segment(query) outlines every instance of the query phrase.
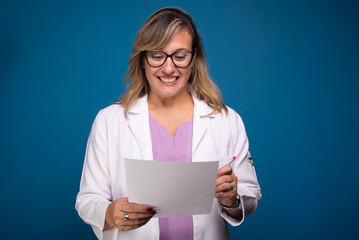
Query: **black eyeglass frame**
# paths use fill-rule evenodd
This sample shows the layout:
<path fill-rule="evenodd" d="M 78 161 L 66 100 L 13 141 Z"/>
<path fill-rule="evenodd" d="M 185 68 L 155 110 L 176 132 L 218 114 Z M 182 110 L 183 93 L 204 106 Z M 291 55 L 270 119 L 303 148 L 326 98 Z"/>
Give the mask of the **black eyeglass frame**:
<path fill-rule="evenodd" d="M 147 62 L 150 66 L 155 68 L 160 67 L 164 65 L 168 58 L 168 57 L 171 58 L 173 65 L 179 68 L 187 68 L 192 62 L 194 57 L 194 53 L 193 49 L 192 51 L 182 50 L 184 51 L 178 51 L 171 54 L 168 54 L 161 50 L 144 50 L 144 55 Z M 161 65 L 158 66 L 154 66 L 149 63 L 147 56 L 147 52 L 160 52 L 166 55 L 166 57 L 164 61 Z M 176 64 L 173 59 L 173 55 L 175 55 L 177 53 L 182 53 L 180 52 L 191 53 L 191 58 L 188 64 L 189 65 L 187 65 L 183 67 L 176 65 Z"/>

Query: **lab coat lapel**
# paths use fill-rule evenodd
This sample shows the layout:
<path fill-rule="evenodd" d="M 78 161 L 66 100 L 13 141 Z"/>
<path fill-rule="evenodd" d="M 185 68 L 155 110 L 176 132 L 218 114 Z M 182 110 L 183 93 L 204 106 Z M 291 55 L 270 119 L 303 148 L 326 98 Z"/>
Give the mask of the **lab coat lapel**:
<path fill-rule="evenodd" d="M 194 160 L 194 155 L 196 151 L 197 147 L 205 133 L 207 129 L 209 119 L 214 116 L 208 114 L 212 113 L 212 109 L 203 101 L 201 101 L 195 97 L 193 97 L 194 106 L 193 127 L 192 149 L 192 160 Z"/>
<path fill-rule="evenodd" d="M 136 101 L 130 108 L 128 114 L 128 123 L 140 150 L 140 155 L 143 160 L 153 160 L 151 139 L 149 123 L 149 116 L 147 100 L 147 96 L 144 96 Z"/>
<path fill-rule="evenodd" d="M 147 95 L 137 100 L 129 109 L 128 118 L 128 123 L 130 128 L 139 147 L 141 156 L 143 160 L 152 160 L 153 158 L 151 138 L 150 132 L 149 121 L 149 115 L 147 99 Z M 207 129 L 209 119 L 214 117 L 213 115 L 209 115 L 213 110 L 203 101 L 201 101 L 195 97 L 193 97 L 194 106 L 193 127 L 192 150 L 192 159 L 194 159 L 194 155 L 196 150 L 198 146 Z"/>

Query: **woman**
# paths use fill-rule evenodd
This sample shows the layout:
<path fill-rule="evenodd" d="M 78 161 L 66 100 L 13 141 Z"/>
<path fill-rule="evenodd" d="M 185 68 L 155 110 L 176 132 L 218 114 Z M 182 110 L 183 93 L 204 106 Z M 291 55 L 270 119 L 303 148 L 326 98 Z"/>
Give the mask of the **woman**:
<path fill-rule="evenodd" d="M 248 150 L 248 142 L 242 120 L 236 112 L 224 105 L 219 90 L 207 74 L 205 54 L 200 37 L 189 15 L 176 8 L 165 8 L 157 11 L 146 21 L 137 35 L 129 61 L 130 65 L 127 75 L 131 82 L 128 90 L 121 98 L 119 102 L 100 111 L 95 120 L 89 137 L 81 183 L 76 205 L 79 215 L 85 222 L 90 224 L 99 239 L 229 239 L 226 221 L 235 226 L 241 224 L 245 216 L 254 212 L 261 197 L 260 190 Z M 218 171 L 214 202 L 210 214 L 161 218 L 154 218 L 156 211 L 152 206 L 141 205 L 128 202 L 123 158 L 168 161 L 220 161 L 221 167 Z M 227 164 L 231 158 L 235 159 L 231 164 Z"/>

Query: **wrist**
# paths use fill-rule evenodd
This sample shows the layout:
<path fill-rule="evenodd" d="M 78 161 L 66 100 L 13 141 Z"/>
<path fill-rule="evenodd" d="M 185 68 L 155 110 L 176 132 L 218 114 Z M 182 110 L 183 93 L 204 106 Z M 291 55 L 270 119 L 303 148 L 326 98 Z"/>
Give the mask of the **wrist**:
<path fill-rule="evenodd" d="M 235 199 L 234 203 L 229 206 L 225 205 L 224 205 L 220 202 L 219 202 L 222 208 L 222 211 L 232 211 L 241 210 L 242 207 L 239 195 L 237 194 L 235 198 Z"/>
<path fill-rule="evenodd" d="M 114 227 L 115 225 L 112 220 L 110 212 L 111 211 L 112 203 L 110 203 L 107 208 L 106 211 L 105 217 L 104 230 L 110 229 Z"/>

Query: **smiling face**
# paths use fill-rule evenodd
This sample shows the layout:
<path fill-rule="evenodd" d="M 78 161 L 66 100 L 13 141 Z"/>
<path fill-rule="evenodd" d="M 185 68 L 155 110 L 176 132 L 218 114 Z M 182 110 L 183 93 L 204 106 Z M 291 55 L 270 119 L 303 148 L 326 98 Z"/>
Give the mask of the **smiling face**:
<path fill-rule="evenodd" d="M 193 62 L 186 68 L 180 68 L 175 66 L 172 61 L 171 58 L 167 58 L 165 63 L 159 67 L 153 67 L 148 64 L 147 61 L 144 61 L 145 74 L 150 87 L 149 96 L 151 98 L 156 98 L 160 100 L 175 99 L 188 94 L 186 87 L 188 81 L 191 74 L 191 69 Z M 168 54 L 172 54 L 179 51 L 192 51 L 192 38 L 188 31 L 182 29 L 175 34 L 167 45 L 163 49 L 159 49 Z"/>

